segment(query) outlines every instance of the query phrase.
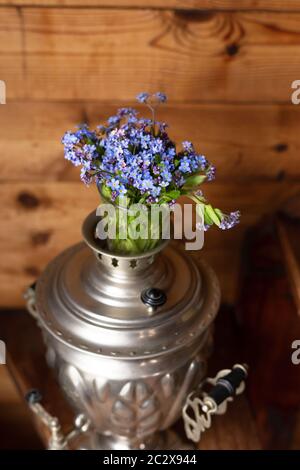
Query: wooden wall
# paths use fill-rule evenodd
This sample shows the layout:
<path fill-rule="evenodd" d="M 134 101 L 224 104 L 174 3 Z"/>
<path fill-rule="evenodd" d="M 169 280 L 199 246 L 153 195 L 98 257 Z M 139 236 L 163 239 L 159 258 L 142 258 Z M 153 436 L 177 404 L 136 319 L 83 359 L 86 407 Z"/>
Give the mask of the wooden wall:
<path fill-rule="evenodd" d="M 300 78 L 300 2 L 296 0 L 115 0 L 0 0 L 0 79 L 5 80 L 7 89 L 7 104 L 0 107 L 0 222 L 0 307 L 13 307 L 23 305 L 22 292 L 38 275 L 48 261 L 63 248 L 80 239 L 80 224 L 85 215 L 97 205 L 96 189 L 84 187 L 79 181 L 79 171 L 64 160 L 60 140 L 64 131 L 85 120 L 93 126 L 123 104 L 131 104 L 139 91 L 165 91 L 169 97 L 169 105 L 161 108 L 160 117 L 169 122 L 175 140 L 190 139 L 218 167 L 218 179 L 204 188 L 213 203 L 227 210 L 241 208 L 242 224 L 230 233 L 214 231 L 207 233 L 205 247 L 201 255 L 210 261 L 220 277 L 224 301 L 234 302 L 241 242 L 245 230 L 267 212 L 284 205 L 288 198 L 299 193 L 300 107 L 291 103 L 291 82 Z"/>

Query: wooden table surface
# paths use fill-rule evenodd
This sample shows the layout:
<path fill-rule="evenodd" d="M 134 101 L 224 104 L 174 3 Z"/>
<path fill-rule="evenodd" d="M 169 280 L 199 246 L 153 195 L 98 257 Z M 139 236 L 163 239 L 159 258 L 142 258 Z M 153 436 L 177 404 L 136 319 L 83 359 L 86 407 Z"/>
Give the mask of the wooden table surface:
<path fill-rule="evenodd" d="M 43 397 L 42 403 L 48 412 L 59 418 L 64 432 L 68 432 L 72 427 L 74 414 L 64 398 L 52 372 L 47 365 L 44 356 L 45 350 L 42 340 L 40 331 L 35 322 L 25 311 L 0 312 L 0 322 L 1 336 L 6 343 L 7 349 L 7 365 L 20 393 L 24 396 L 29 390 L 35 388 L 39 390 Z M 213 417 L 213 427 L 202 435 L 198 448 L 207 450 L 220 449 L 231 449 L 236 450 L 260 448 L 253 418 L 245 394 L 236 398 L 234 402 L 230 404 L 225 415 Z M 222 307 L 216 323 L 215 342 L 215 349 L 209 364 L 209 375 L 214 376 L 219 369 L 231 367 L 234 363 L 243 361 L 237 344 L 238 334 L 231 310 Z M 46 445 L 48 437 L 47 429 L 33 417 L 36 428 L 42 440 Z M 175 426 L 182 433 L 182 422 Z"/>

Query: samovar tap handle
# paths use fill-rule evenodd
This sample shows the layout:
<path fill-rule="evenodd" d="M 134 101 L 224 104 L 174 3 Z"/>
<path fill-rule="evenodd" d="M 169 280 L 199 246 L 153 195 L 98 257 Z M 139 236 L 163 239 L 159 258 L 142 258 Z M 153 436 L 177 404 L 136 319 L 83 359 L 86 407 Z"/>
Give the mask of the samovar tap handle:
<path fill-rule="evenodd" d="M 69 442 L 79 435 L 88 431 L 90 424 L 89 420 L 82 414 L 77 415 L 74 422 L 75 428 L 65 436 L 62 431 L 59 419 L 49 414 L 41 404 L 42 397 L 39 391 L 35 389 L 32 389 L 24 396 L 31 410 L 43 423 L 48 429 L 50 433 L 47 449 L 50 450 L 69 450 Z"/>
<path fill-rule="evenodd" d="M 28 311 L 35 320 L 38 320 L 38 314 L 36 308 L 36 296 L 35 292 L 36 286 L 36 282 L 35 282 L 29 286 L 24 293 L 24 297 L 26 301 L 26 307 Z"/>
<path fill-rule="evenodd" d="M 199 386 L 196 390 L 189 394 L 183 407 L 182 413 L 186 435 L 190 439 L 195 442 L 199 442 L 201 437 L 201 433 L 210 428 L 212 415 L 217 414 L 222 414 L 226 412 L 228 402 L 233 400 L 234 397 L 242 393 L 245 388 L 245 380 L 248 374 L 248 366 L 245 364 L 236 364 L 230 369 L 226 369 L 219 371 L 217 375 L 213 378 L 206 378 Z M 206 392 L 205 389 L 205 385 L 211 385 L 210 391 Z"/>

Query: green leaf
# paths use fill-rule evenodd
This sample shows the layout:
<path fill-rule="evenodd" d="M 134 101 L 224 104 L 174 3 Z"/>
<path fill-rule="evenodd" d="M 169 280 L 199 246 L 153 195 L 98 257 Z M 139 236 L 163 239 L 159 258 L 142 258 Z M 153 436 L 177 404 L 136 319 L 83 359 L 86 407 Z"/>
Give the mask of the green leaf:
<path fill-rule="evenodd" d="M 174 190 L 167 192 L 165 195 L 169 197 L 171 200 L 176 199 L 180 196 L 181 192 L 178 190 Z"/>
<path fill-rule="evenodd" d="M 105 185 L 102 185 L 101 190 L 101 192 L 104 198 L 110 200 L 111 196 L 111 189 Z"/>
<path fill-rule="evenodd" d="M 202 203 L 197 203 L 196 206 L 196 211 L 202 219 L 203 217 L 204 219 L 204 204 Z"/>
<path fill-rule="evenodd" d="M 198 196 L 194 193 L 190 193 L 190 190 L 185 190 L 187 191 L 181 190 L 181 194 L 187 194 L 189 198 L 197 204 L 201 203 L 201 204 L 206 202 L 204 196 Z"/>
<path fill-rule="evenodd" d="M 218 217 L 219 217 L 219 218 L 221 222 L 224 217 L 224 215 L 220 209 L 216 208 L 214 210 Z"/>
<path fill-rule="evenodd" d="M 209 225 L 213 225 L 213 221 L 209 216 L 205 210 L 204 211 L 204 223 Z"/>
<path fill-rule="evenodd" d="M 99 146 L 96 146 L 96 149 L 99 155 L 99 156 L 103 156 L 105 152 L 105 148 L 101 146 L 97 145 Z"/>
<path fill-rule="evenodd" d="M 220 224 L 220 220 L 217 214 L 214 209 L 210 204 L 206 204 L 204 207 L 204 211 L 205 221 L 206 221 L 211 224 L 212 223 L 216 224 L 218 227 Z"/>
<path fill-rule="evenodd" d="M 187 189 L 182 188 L 180 192 L 182 196 L 183 195 L 189 195 L 190 197 L 190 189 L 187 188 Z"/>
<path fill-rule="evenodd" d="M 161 194 L 161 196 L 159 199 L 159 204 L 172 201 L 173 199 L 176 200 L 182 193 L 182 191 L 178 190 L 171 190 L 171 191 Z"/>
<path fill-rule="evenodd" d="M 192 187 L 197 186 L 204 182 L 206 178 L 206 175 L 193 175 L 189 177 L 188 177 L 184 185 L 184 187 Z"/>

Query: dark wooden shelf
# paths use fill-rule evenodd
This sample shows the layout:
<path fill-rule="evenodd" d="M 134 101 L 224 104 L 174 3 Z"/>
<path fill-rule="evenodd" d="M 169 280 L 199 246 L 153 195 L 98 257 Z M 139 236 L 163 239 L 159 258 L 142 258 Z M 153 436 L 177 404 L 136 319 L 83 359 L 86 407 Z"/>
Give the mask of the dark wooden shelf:
<path fill-rule="evenodd" d="M 70 431 L 74 416 L 59 387 L 52 372 L 47 365 L 44 357 L 45 353 L 45 348 L 43 344 L 41 333 L 34 320 L 24 311 L 10 311 L 0 313 L 0 321 L 1 335 L 7 346 L 7 363 L 10 373 L 22 396 L 31 389 L 36 388 L 42 393 L 43 399 L 42 403 L 48 412 L 59 418 L 64 432 Z M 259 449 L 260 445 L 257 436 L 254 421 L 245 395 L 236 398 L 234 402 L 230 404 L 225 415 L 214 417 L 212 428 L 204 433 L 198 447 L 202 449 Z M 209 374 L 214 375 L 221 368 L 231 367 L 234 363 L 242 361 L 237 343 L 238 334 L 235 330 L 236 326 L 231 310 L 222 307 L 216 323 L 215 350 L 209 365 Z M 38 433 L 46 446 L 48 437 L 47 430 L 32 416 Z M 182 433 L 182 423 L 176 426 Z"/>

